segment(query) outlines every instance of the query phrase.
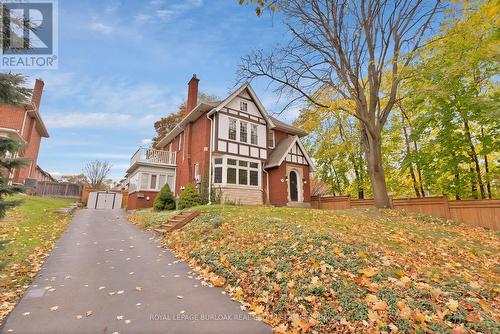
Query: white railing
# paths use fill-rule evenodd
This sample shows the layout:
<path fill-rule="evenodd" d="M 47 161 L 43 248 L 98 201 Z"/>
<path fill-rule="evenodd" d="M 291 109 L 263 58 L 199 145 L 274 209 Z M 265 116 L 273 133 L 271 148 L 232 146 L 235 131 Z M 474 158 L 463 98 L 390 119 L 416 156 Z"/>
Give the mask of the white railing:
<path fill-rule="evenodd" d="M 137 162 L 143 162 L 174 165 L 176 164 L 176 152 L 158 150 L 154 149 L 139 148 L 136 152 L 132 157 L 130 161 L 131 165 Z"/>

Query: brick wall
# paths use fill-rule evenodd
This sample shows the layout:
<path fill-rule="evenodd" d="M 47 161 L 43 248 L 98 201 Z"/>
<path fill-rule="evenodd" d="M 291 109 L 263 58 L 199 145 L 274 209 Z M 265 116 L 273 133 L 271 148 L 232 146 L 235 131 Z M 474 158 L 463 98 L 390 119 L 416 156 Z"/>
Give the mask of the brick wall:
<path fill-rule="evenodd" d="M 139 192 L 135 192 L 128 195 L 128 199 L 127 208 L 129 210 L 131 210 L 139 208 L 151 208 L 153 205 L 154 200 L 158 192 L 152 191 L 141 191 Z M 143 197 L 140 197 L 142 193 Z"/>
<path fill-rule="evenodd" d="M 0 127 L 18 130 L 20 134 L 22 127 L 23 120 L 26 110 L 22 107 L 17 107 L 6 105 L 0 105 Z"/>
<path fill-rule="evenodd" d="M 286 206 L 288 202 L 288 181 L 284 178 L 288 176 L 287 174 L 287 166 L 293 166 L 296 168 L 302 168 L 302 176 L 304 179 L 303 181 L 300 177 L 297 181 L 302 183 L 303 194 L 303 202 L 307 203 L 311 201 L 310 184 L 310 176 L 309 174 L 310 170 L 309 166 L 298 165 L 292 164 L 288 164 L 284 162 L 278 167 L 268 170 L 269 176 L 269 184 L 270 182 L 269 190 L 270 204 L 277 206 Z M 283 178 L 283 182 L 281 181 Z"/>
<path fill-rule="evenodd" d="M 286 175 L 286 164 L 284 163 L 278 167 L 268 170 L 269 176 L 269 194 L 270 204 L 277 206 L 286 206 L 288 201 L 287 197 L 288 193 L 287 185 L 286 181 L 282 182 L 281 183 L 281 179 L 285 180 L 284 179 Z"/>

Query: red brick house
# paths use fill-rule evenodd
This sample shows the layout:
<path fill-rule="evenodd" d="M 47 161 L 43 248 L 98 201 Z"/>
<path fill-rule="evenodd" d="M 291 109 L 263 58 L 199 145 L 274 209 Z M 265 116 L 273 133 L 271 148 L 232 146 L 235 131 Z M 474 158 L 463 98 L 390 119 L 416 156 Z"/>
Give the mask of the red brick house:
<path fill-rule="evenodd" d="M 37 158 L 42 137 L 50 137 L 42 119 L 39 110 L 43 90 L 44 82 L 37 79 L 35 84 L 31 101 L 20 106 L 0 105 L 0 136 L 7 137 L 17 140 L 25 144 L 25 148 L 19 155 L 30 159 L 30 163 L 28 166 L 14 170 L 10 178 L 12 178 L 14 183 L 20 184 L 24 184 L 27 178 L 36 178 Z"/>
<path fill-rule="evenodd" d="M 157 144 L 160 150 L 150 149 L 139 149 L 131 160 L 131 166 L 127 172 L 129 191 L 128 209 L 152 206 L 153 198 L 167 181 L 177 197 L 188 183 L 194 184 L 199 188 L 207 177 L 209 187 L 220 189 L 223 201 L 244 204 L 268 204 L 278 206 L 310 206 L 310 173 L 314 171 L 314 166 L 299 138 L 308 135 L 305 131 L 289 125 L 269 116 L 249 83 L 243 85 L 222 101 L 209 102 L 198 101 L 198 79 L 194 76 L 188 83 L 187 116 Z"/>

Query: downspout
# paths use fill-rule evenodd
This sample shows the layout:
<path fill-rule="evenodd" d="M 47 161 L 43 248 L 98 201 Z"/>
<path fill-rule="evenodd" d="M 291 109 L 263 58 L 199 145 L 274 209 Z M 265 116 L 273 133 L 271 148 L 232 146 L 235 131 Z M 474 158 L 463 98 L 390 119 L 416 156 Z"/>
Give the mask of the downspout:
<path fill-rule="evenodd" d="M 206 115 L 210 122 L 210 134 L 209 153 L 208 174 L 208 205 L 212 205 L 211 198 L 211 192 L 212 176 L 211 178 L 212 172 L 212 154 L 214 137 L 213 130 L 213 121 L 210 117 L 208 112 Z"/>

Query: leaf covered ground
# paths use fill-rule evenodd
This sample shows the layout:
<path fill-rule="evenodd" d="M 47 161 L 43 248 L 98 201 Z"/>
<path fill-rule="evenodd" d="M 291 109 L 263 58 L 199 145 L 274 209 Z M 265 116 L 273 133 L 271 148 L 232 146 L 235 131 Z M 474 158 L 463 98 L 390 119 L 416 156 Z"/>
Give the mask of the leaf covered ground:
<path fill-rule="evenodd" d="M 46 198 L 42 197 L 18 195 L 14 198 L 23 200 L 23 204 L 7 212 L 6 217 L 0 221 L 0 325 L 4 318 L 14 307 L 23 294 L 26 288 L 39 271 L 43 262 L 50 252 L 55 243 L 67 227 L 70 221 L 69 217 L 54 213 L 55 210 L 69 206 L 71 200 Z"/>
<path fill-rule="evenodd" d="M 211 280 L 214 285 L 221 286 L 256 315 L 274 326 L 276 332 L 291 333 L 308 332 L 312 333 L 341 332 L 463 333 L 470 332 L 499 333 L 499 262 L 500 238 L 497 232 L 471 227 L 424 216 L 411 215 L 400 211 L 332 211 L 262 207 L 212 206 L 199 208 L 204 214 L 181 230 L 165 236 L 164 243 Z M 150 211 L 141 217 L 151 219 L 156 215 Z"/>

